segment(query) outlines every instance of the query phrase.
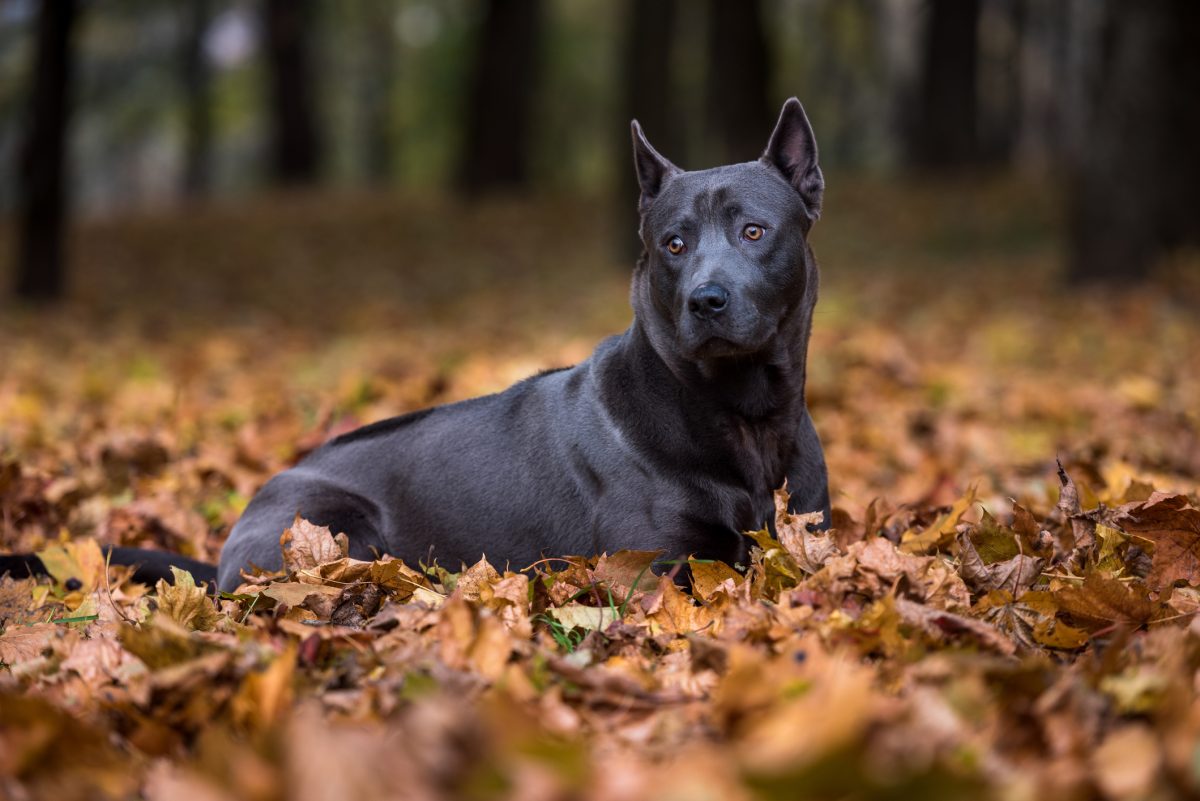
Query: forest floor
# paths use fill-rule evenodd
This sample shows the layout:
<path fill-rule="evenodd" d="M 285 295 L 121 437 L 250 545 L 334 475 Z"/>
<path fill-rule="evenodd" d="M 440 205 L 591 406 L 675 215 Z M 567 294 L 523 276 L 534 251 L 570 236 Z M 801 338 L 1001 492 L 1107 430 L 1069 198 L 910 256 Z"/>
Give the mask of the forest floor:
<path fill-rule="evenodd" d="M 297 523 L 281 574 L 263 577 L 215 603 L 185 582 L 145 590 L 102 563 L 96 543 L 160 547 L 214 561 L 230 527 L 261 483 L 331 436 L 386 416 L 499 389 L 540 369 L 574 363 L 628 323 L 628 273 L 603 207 L 566 199 L 480 205 L 329 192 L 82 223 L 73 236 L 72 298 L 55 311 L 0 309 L 0 551 L 40 551 L 54 578 L 0 583 L 0 796 L 15 798 L 287 799 L 524 799 L 1169 798 L 1200 793 L 1200 592 L 1200 264 L 1183 257 L 1150 285 L 1098 291 L 1063 284 L 1053 193 L 1045 187 L 983 181 L 905 186 L 860 182 L 832 190 L 812 241 L 823 271 L 810 355 L 809 404 L 827 452 L 835 512 L 830 537 L 809 535 L 787 514 L 777 519 L 778 542 L 761 533 L 748 572 L 696 562 L 690 593 L 650 573 L 644 552 L 547 563 L 513 574 L 485 564 L 420 572 L 391 560 L 364 564 L 343 558 L 334 533 Z M 11 232 L 0 228 L 0 252 L 11 253 Z"/>

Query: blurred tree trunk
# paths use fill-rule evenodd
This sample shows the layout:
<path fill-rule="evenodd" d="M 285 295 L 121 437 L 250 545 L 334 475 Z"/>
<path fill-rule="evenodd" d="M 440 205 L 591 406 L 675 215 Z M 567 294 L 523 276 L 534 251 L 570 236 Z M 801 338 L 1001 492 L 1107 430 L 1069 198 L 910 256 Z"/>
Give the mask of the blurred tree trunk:
<path fill-rule="evenodd" d="M 485 16 L 476 41 L 466 116 L 465 140 L 459 167 L 458 185 L 466 194 L 526 188 L 530 180 L 529 151 L 543 32 L 543 5 L 541 0 L 487 0 Z"/>
<path fill-rule="evenodd" d="M 66 149 L 71 110 L 72 55 L 71 39 L 78 15 L 77 0 L 42 0 L 37 22 L 32 89 L 30 93 L 28 125 L 20 158 L 20 220 L 15 289 L 17 296 L 28 300 L 45 301 L 58 298 L 63 294 L 65 281 L 64 246 L 67 210 L 66 171 Z"/>
<path fill-rule="evenodd" d="M 277 182 L 286 185 L 313 183 L 319 177 L 321 145 L 316 112 L 312 60 L 312 22 L 314 14 L 313 0 L 266 0 L 264 26 L 270 88 L 273 175 Z"/>
<path fill-rule="evenodd" d="M 774 121 L 769 98 L 771 83 L 771 56 L 763 22 L 761 0 L 741 0 L 735 3 L 724 0 L 708 0 L 708 74 L 706 82 L 706 114 L 709 128 L 715 140 L 716 151 L 713 155 L 721 163 L 749 161 L 758 157 L 763 152 Z"/>
<path fill-rule="evenodd" d="M 977 162 L 980 157 L 977 91 L 979 53 L 978 30 L 982 0 L 927 0 L 925 7 L 927 20 L 915 95 L 907 110 L 907 150 L 910 163 L 918 167 L 937 169 L 959 167 Z"/>
<path fill-rule="evenodd" d="M 1200 245 L 1200 219 L 1193 200 L 1200 181 L 1200 40 L 1200 4 L 1192 0 L 1106 0 L 1089 44 L 1089 88 L 1083 107 L 1084 119 L 1077 122 L 1068 203 L 1069 277 L 1074 280 L 1128 281 L 1146 276 L 1166 250 L 1183 245 Z"/>
<path fill-rule="evenodd" d="M 362 140 L 362 168 L 367 184 L 386 185 L 393 176 L 395 164 L 394 153 L 393 101 L 396 82 L 396 52 L 393 19 L 395 4 L 391 2 L 373 2 L 366 8 L 361 23 L 363 27 L 363 78 L 360 107 Z"/>
<path fill-rule="evenodd" d="M 186 102 L 186 133 L 184 162 L 183 191 L 186 196 L 197 197 L 207 194 L 211 181 L 210 166 L 212 139 L 212 119 L 210 99 L 211 71 L 205 50 L 205 40 L 211 17 L 211 0 L 191 0 L 188 4 L 183 53 L 182 75 Z"/>
<path fill-rule="evenodd" d="M 641 253 L 641 242 L 638 234 L 639 216 L 637 208 L 639 190 L 633 163 L 629 121 L 637 119 L 655 147 L 669 159 L 679 159 L 683 149 L 682 134 L 676 97 L 671 79 L 671 53 L 677 10 L 676 0 L 629 0 L 626 5 L 622 68 L 623 104 L 624 118 L 618 126 L 617 148 L 618 192 L 617 203 L 618 219 L 625 223 L 620 233 L 620 259 L 634 259 Z"/>

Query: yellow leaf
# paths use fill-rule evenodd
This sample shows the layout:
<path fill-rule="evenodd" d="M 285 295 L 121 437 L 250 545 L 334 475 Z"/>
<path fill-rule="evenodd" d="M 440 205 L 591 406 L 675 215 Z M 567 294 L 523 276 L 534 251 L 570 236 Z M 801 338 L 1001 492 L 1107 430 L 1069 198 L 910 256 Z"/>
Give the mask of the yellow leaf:
<path fill-rule="evenodd" d="M 49 574 L 55 579 L 56 583 L 65 587 L 69 590 L 87 594 L 103 583 L 103 572 L 105 568 L 105 558 L 97 543 L 91 539 L 69 541 L 61 545 L 51 546 L 37 554 Z M 75 586 L 74 582 L 78 582 L 79 586 Z"/>
<path fill-rule="evenodd" d="M 973 484 L 953 505 L 949 512 L 937 519 L 933 525 L 923 531 L 919 532 L 910 529 L 902 535 L 900 549 L 905 552 L 915 554 L 926 553 L 949 545 L 955 538 L 956 528 L 964 514 L 976 502 L 976 488 Z"/>
<path fill-rule="evenodd" d="M 174 577 L 174 584 L 170 585 L 163 579 L 159 580 L 156 587 L 159 613 L 167 616 L 182 626 L 191 630 L 204 631 L 213 630 L 219 621 L 220 617 L 205 590 L 206 585 L 198 587 L 190 573 L 172 566 L 171 570 Z"/>

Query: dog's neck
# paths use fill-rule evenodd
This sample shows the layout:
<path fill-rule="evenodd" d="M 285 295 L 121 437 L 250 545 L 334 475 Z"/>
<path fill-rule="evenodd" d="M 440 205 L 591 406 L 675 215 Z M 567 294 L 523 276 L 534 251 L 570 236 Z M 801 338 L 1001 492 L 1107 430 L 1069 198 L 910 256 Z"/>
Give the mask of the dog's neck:
<path fill-rule="evenodd" d="M 787 348 L 755 359 L 716 361 L 706 364 L 664 358 L 644 323 L 636 317 L 611 353 L 604 371 L 605 397 L 612 403 L 625 406 L 633 396 L 640 399 L 638 409 L 628 409 L 621 419 L 638 421 L 636 430 L 626 431 L 627 436 L 656 441 L 655 451 L 687 464 L 692 470 L 722 475 L 735 471 L 737 481 L 762 493 L 779 487 L 795 451 L 796 436 L 805 413 L 804 383 L 808 322 L 801 319 L 778 335 Z"/>

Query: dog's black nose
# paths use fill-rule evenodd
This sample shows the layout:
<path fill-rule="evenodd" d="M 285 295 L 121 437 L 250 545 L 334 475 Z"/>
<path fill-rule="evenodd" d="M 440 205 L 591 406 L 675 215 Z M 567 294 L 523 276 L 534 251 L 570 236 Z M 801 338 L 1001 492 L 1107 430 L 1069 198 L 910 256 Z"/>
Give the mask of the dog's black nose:
<path fill-rule="evenodd" d="M 718 284 L 710 282 L 701 285 L 693 291 L 689 299 L 689 309 L 691 313 L 702 319 L 709 319 L 719 314 L 726 308 L 729 298 L 728 290 Z"/>

